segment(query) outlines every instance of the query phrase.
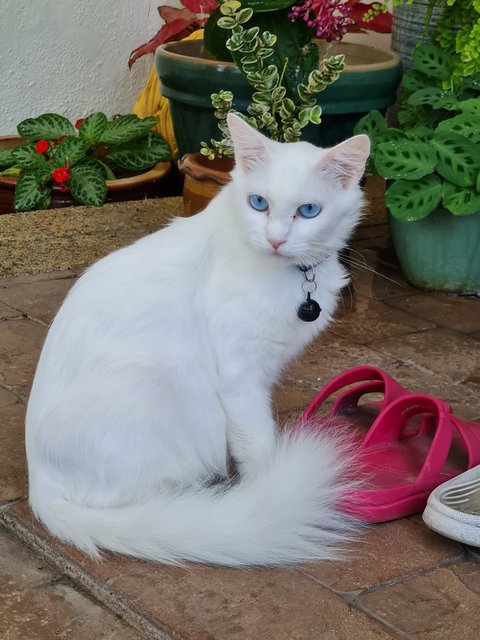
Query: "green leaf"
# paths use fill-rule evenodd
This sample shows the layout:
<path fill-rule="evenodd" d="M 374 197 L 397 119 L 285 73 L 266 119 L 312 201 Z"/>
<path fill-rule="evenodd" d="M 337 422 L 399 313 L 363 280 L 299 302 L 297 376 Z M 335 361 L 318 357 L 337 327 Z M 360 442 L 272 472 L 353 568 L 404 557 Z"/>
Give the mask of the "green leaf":
<path fill-rule="evenodd" d="M 428 105 L 433 107 L 438 100 L 441 99 L 444 93 L 442 90 L 434 87 L 430 87 L 428 88 L 420 89 L 411 94 L 407 99 L 407 103 L 414 106 L 424 105 Z"/>
<path fill-rule="evenodd" d="M 67 183 L 73 197 L 79 202 L 86 205 L 99 206 L 105 202 L 107 195 L 107 188 L 104 176 L 100 168 L 97 169 L 90 165 L 78 165 L 71 168 L 71 177 Z"/>
<path fill-rule="evenodd" d="M 429 144 L 418 141 L 404 140 L 381 143 L 376 146 L 374 163 L 377 171 L 381 176 L 387 179 L 396 179 L 417 180 L 434 171 L 437 160 L 435 151 Z"/>
<path fill-rule="evenodd" d="M 227 30 L 233 29 L 236 26 L 237 22 L 234 17 L 228 16 L 223 16 L 218 19 L 217 23 L 220 28 Z"/>
<path fill-rule="evenodd" d="M 462 113 L 471 115 L 480 118 L 480 98 L 471 98 L 460 102 L 459 107 Z"/>
<path fill-rule="evenodd" d="M 319 105 L 315 105 L 315 106 L 311 108 L 310 115 L 310 122 L 317 125 L 321 123 L 322 108 Z"/>
<path fill-rule="evenodd" d="M 41 139 L 50 140 L 54 140 L 65 135 L 75 135 L 75 128 L 66 118 L 57 114 L 47 113 L 35 118 L 30 118 L 23 121 L 18 125 L 17 129 L 20 136 L 29 141 L 35 142 Z"/>
<path fill-rule="evenodd" d="M 450 58 L 446 52 L 432 44 L 424 44 L 417 47 L 412 54 L 412 58 L 415 69 L 423 73 L 427 76 L 442 80 L 448 80 L 452 72 L 452 64 Z"/>
<path fill-rule="evenodd" d="M 0 168 L 7 167 L 15 163 L 12 153 L 12 149 L 0 149 Z"/>
<path fill-rule="evenodd" d="M 459 110 L 459 105 L 460 103 L 455 94 L 451 91 L 446 91 L 442 93 L 444 94 L 432 105 L 436 109 L 443 109 L 451 111 L 455 111 Z"/>
<path fill-rule="evenodd" d="M 423 142 L 428 142 L 433 138 L 435 134 L 433 130 L 425 125 L 419 124 L 405 131 L 406 136 L 410 139 L 415 140 L 419 140 Z"/>
<path fill-rule="evenodd" d="M 18 178 L 15 191 L 14 202 L 14 207 L 16 211 L 34 210 L 41 209 L 45 209 L 49 208 L 51 199 L 51 189 L 40 185 L 37 177 L 34 172 L 25 172 Z"/>
<path fill-rule="evenodd" d="M 67 137 L 62 140 L 59 145 L 54 148 L 53 155 L 55 162 L 58 166 L 70 166 L 75 164 L 84 157 L 89 147 L 88 143 L 83 139 L 76 137 Z"/>
<path fill-rule="evenodd" d="M 426 76 L 422 73 L 413 69 L 408 69 L 404 71 L 402 78 L 402 83 L 403 87 L 409 91 L 414 92 L 418 90 L 423 89 L 434 86 L 434 81 Z"/>
<path fill-rule="evenodd" d="M 442 184 L 440 179 L 435 174 L 429 174 L 417 181 L 397 180 L 387 190 L 385 196 L 386 205 L 393 216 L 401 221 L 410 222 L 422 219 L 428 215 L 439 205 L 442 195 Z"/>
<path fill-rule="evenodd" d="M 16 165 L 24 169 L 32 169 L 48 164 L 44 155 L 38 153 L 35 149 L 35 143 L 26 143 L 12 150 L 12 156 Z"/>
<path fill-rule="evenodd" d="M 369 113 L 358 121 L 355 126 L 353 131 L 355 135 L 362 134 L 368 135 L 372 141 L 376 141 L 377 135 L 387 129 L 387 125 L 383 116 L 379 111 L 374 110 L 369 112 Z"/>
<path fill-rule="evenodd" d="M 463 188 L 449 182 L 444 182 L 443 187 L 442 200 L 444 207 L 448 209 L 452 214 L 459 216 L 471 215 L 480 211 L 480 194 L 474 188 Z"/>
<path fill-rule="evenodd" d="M 149 117 L 142 119 L 133 114 L 128 114 L 117 117 L 108 122 L 107 126 L 99 141 L 108 144 L 118 144 L 126 142 L 143 135 L 152 129 L 157 124 L 156 117 Z"/>
<path fill-rule="evenodd" d="M 480 160 L 478 149 L 475 144 L 464 137 L 456 133 L 447 131 L 440 131 L 431 142 L 437 151 L 438 159 L 437 170 L 440 175 L 449 181 L 462 187 L 474 186 L 476 180 L 478 171 L 480 167 Z"/>
<path fill-rule="evenodd" d="M 440 122 L 437 128 L 437 131 L 446 132 L 453 132 L 463 136 L 474 143 L 478 143 L 480 140 L 480 123 L 471 117 L 471 115 L 463 114 Z"/>
<path fill-rule="evenodd" d="M 288 7 L 292 4 L 291 0 L 241 0 L 242 7 L 249 7 L 256 12 L 265 12 L 276 11 L 283 8 Z"/>
<path fill-rule="evenodd" d="M 387 128 L 379 132 L 376 136 L 376 142 L 378 143 L 399 141 L 403 140 L 404 142 L 407 138 L 407 134 L 403 131 L 392 127 L 393 128 Z"/>
<path fill-rule="evenodd" d="M 95 112 L 85 118 L 81 124 L 79 130 L 80 137 L 85 140 L 88 144 L 90 146 L 96 143 L 100 140 L 108 125 L 108 120 L 105 114 L 99 112 Z"/>
<path fill-rule="evenodd" d="M 476 189 L 480 194 L 480 171 L 477 176 L 476 185 Z"/>
<path fill-rule="evenodd" d="M 134 171 L 143 171 L 151 168 L 158 163 L 164 161 L 169 161 L 171 158 L 171 152 L 167 142 L 160 134 L 152 132 L 142 139 L 129 142 L 114 148 L 105 158 L 107 162 L 116 166 Z"/>

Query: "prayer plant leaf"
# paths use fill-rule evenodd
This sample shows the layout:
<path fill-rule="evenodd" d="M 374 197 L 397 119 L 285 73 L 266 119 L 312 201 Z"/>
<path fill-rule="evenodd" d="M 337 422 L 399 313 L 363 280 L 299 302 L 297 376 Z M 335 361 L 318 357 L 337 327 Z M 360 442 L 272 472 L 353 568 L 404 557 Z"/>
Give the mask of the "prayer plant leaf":
<path fill-rule="evenodd" d="M 480 194 L 475 188 L 469 188 L 461 187 L 446 181 L 443 183 L 442 196 L 442 200 L 444 207 L 450 211 L 453 215 L 462 216 L 471 215 L 480 211 Z"/>
<path fill-rule="evenodd" d="M 381 176 L 387 179 L 396 179 L 417 180 L 422 177 L 433 172 L 435 168 L 437 160 L 435 151 L 429 144 L 419 141 L 413 141 L 407 139 L 381 143 L 377 145 L 375 155 L 374 163 L 376 169 Z"/>
<path fill-rule="evenodd" d="M 418 180 L 413 181 L 405 180 L 399 180 L 392 183 L 387 190 L 385 196 L 386 204 L 391 214 L 400 221 L 410 222 L 422 219 L 428 215 L 440 204 L 442 196 L 442 184 L 440 178 L 434 174 L 429 174 Z"/>
<path fill-rule="evenodd" d="M 471 115 L 466 114 L 462 114 L 440 122 L 437 128 L 437 131 L 442 132 L 451 132 L 459 134 L 474 143 L 478 143 L 480 140 L 480 126 L 478 122 L 473 119 Z"/>
<path fill-rule="evenodd" d="M 437 46 L 430 44 L 425 44 L 416 48 L 412 54 L 412 58 L 415 68 L 422 73 L 429 77 L 435 78 L 439 80 L 448 80 L 452 72 L 452 64 L 449 55 Z"/>
<path fill-rule="evenodd" d="M 480 168 L 480 156 L 477 146 L 472 142 L 463 136 L 451 131 L 439 131 L 431 143 L 435 147 L 438 157 L 437 172 L 447 180 L 459 186 L 464 187 L 473 186 L 476 181 L 478 172 Z"/>

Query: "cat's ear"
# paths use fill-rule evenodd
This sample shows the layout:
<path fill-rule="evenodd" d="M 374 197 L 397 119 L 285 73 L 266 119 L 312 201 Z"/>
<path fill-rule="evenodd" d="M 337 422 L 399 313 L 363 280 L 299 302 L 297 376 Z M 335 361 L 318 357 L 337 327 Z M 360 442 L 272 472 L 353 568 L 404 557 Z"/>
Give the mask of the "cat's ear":
<path fill-rule="evenodd" d="M 340 182 L 344 188 L 348 188 L 353 184 L 358 182 L 363 175 L 370 151 L 370 141 L 368 136 L 362 134 L 353 137 L 327 150 L 317 165 L 320 170 L 328 175 L 329 179 Z"/>
<path fill-rule="evenodd" d="M 268 148 L 270 141 L 265 136 L 249 125 L 241 118 L 230 112 L 227 116 L 227 122 L 233 144 L 236 164 L 240 166 L 245 172 L 252 170 L 257 164 L 265 162 L 269 159 Z"/>

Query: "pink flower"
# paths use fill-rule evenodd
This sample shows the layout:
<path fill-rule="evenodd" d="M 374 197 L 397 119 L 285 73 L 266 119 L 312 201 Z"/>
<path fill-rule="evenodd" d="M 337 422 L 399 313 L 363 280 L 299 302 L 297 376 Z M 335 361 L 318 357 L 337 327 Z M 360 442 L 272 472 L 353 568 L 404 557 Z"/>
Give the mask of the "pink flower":
<path fill-rule="evenodd" d="M 342 0 L 303 0 L 297 5 L 292 6 L 291 12 L 289 16 L 294 21 L 300 19 L 304 20 L 307 24 L 307 26 L 315 31 L 315 36 L 329 41 L 342 39 L 346 32 L 348 27 L 355 22 L 349 17 L 350 7 Z"/>

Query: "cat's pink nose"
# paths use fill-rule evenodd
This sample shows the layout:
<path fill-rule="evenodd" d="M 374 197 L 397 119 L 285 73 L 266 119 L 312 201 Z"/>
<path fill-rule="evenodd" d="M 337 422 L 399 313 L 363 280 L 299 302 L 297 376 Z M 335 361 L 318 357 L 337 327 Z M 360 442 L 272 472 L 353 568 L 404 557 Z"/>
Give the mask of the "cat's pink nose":
<path fill-rule="evenodd" d="M 268 239 L 268 241 L 272 247 L 275 251 L 283 244 L 285 243 L 285 240 L 281 240 L 281 241 L 278 240 Z"/>

